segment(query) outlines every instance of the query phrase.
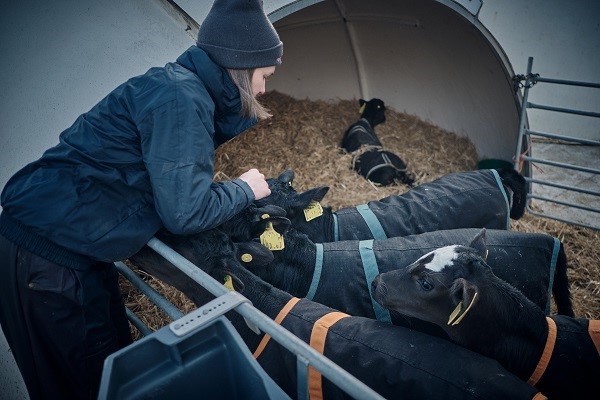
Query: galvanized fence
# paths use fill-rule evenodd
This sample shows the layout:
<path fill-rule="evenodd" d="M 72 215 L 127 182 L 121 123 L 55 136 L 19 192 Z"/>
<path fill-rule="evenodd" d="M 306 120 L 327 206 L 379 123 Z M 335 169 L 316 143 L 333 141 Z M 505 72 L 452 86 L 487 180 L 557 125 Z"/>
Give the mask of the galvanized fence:
<path fill-rule="evenodd" d="M 531 137 L 539 137 L 558 140 L 562 142 L 594 146 L 600 146 L 600 141 L 579 138 L 552 133 L 534 131 L 526 128 L 527 114 L 527 109 L 536 109 L 560 113 L 600 118 L 600 113 L 533 103 L 528 101 L 529 92 L 534 85 L 541 83 L 582 87 L 596 89 L 600 88 L 600 83 L 595 83 L 545 78 L 532 72 L 533 57 L 528 58 L 527 75 L 518 75 L 513 78 L 516 90 L 523 87 L 523 97 L 516 151 L 514 161 L 514 168 L 521 172 L 525 168 L 532 172 L 532 163 L 548 165 L 563 169 L 588 173 L 596 175 L 600 174 L 600 169 L 579 165 L 575 165 L 531 156 Z M 599 213 L 600 209 L 582 204 L 562 200 L 558 198 L 542 196 L 533 194 L 533 185 L 543 185 L 555 188 L 579 193 L 600 198 L 600 192 L 592 190 L 530 177 L 525 177 L 531 187 L 527 196 L 527 211 L 531 214 L 593 229 L 600 230 L 600 223 L 596 225 L 578 222 L 568 218 L 561 217 L 545 212 L 539 212 L 531 208 L 531 200 L 535 199 L 581 210 L 593 213 Z M 524 141 L 528 144 L 527 149 L 522 151 Z"/>
<path fill-rule="evenodd" d="M 231 292 L 221 284 L 181 255 L 156 238 L 152 238 L 147 245 L 200 285 L 217 297 L 209 303 L 186 315 L 145 282 L 123 263 L 119 262 L 115 264 L 120 273 L 170 317 L 174 320 L 169 326 L 174 329 L 185 325 L 186 329 L 199 329 L 201 326 L 190 326 L 190 322 L 195 318 L 188 318 L 198 313 L 207 314 L 208 309 L 213 314 L 208 318 L 204 318 L 203 323 L 210 321 L 233 309 L 244 317 L 250 327 L 257 328 L 267 334 L 295 355 L 297 360 L 297 400 L 309 400 L 308 371 L 309 366 L 316 369 L 326 378 L 355 399 L 373 399 L 384 400 L 381 396 L 336 364 L 321 354 L 257 309 L 243 296 L 236 292 Z M 143 323 L 131 310 L 127 309 L 127 314 L 130 321 L 144 336 L 152 334 L 152 330 Z M 212 303 L 219 303 L 218 311 L 214 311 L 217 307 L 211 307 Z"/>

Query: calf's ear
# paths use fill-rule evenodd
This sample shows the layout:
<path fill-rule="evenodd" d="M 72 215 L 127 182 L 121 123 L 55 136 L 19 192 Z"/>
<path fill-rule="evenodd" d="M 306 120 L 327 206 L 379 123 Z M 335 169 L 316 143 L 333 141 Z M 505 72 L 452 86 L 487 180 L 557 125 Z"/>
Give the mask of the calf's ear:
<path fill-rule="evenodd" d="M 268 205 L 256 208 L 255 213 L 255 218 L 262 219 L 266 219 L 265 214 L 271 217 L 285 217 L 286 213 L 285 209 L 275 205 Z"/>
<path fill-rule="evenodd" d="M 252 225 L 251 230 L 251 234 L 253 238 L 257 237 L 261 234 L 268 228 L 272 228 L 280 234 L 284 235 L 291 226 L 291 221 L 284 217 L 273 217 L 267 214 L 263 214 L 263 218 Z"/>
<path fill-rule="evenodd" d="M 295 174 L 293 170 L 291 169 L 289 169 L 281 173 L 277 179 L 281 182 L 288 184 L 292 184 Z"/>
<path fill-rule="evenodd" d="M 277 218 L 272 219 L 274 229 L 280 234 L 283 235 L 288 231 L 291 226 L 291 222 L 289 219 L 281 217 L 277 217 Z"/>
<path fill-rule="evenodd" d="M 476 250 L 479 255 L 485 260 L 487 257 L 488 252 L 486 242 L 486 232 L 485 228 L 482 228 L 481 230 L 470 243 L 469 246 L 470 247 Z"/>
<path fill-rule="evenodd" d="M 450 289 L 450 299 L 456 306 L 450 315 L 447 324 L 454 326 L 459 324 L 467 314 L 470 310 L 471 311 L 477 302 L 478 292 L 477 287 L 465 279 L 461 278 L 457 278 Z"/>
<path fill-rule="evenodd" d="M 225 270 L 219 270 L 213 277 L 231 291 L 232 290 L 239 291 L 237 292 L 243 293 L 245 286 L 241 280 L 233 273 L 229 271 Z"/>
<path fill-rule="evenodd" d="M 299 209 L 303 209 L 309 206 L 312 201 L 318 202 L 322 200 L 325 196 L 329 190 L 329 187 L 325 186 L 311 189 L 297 195 L 294 199 L 291 205 L 295 208 Z"/>
<path fill-rule="evenodd" d="M 251 269 L 264 266 L 270 263 L 274 260 L 274 256 L 271 250 L 270 250 L 258 242 L 245 242 L 243 243 L 235 243 L 236 251 L 236 257 L 244 267 Z"/>

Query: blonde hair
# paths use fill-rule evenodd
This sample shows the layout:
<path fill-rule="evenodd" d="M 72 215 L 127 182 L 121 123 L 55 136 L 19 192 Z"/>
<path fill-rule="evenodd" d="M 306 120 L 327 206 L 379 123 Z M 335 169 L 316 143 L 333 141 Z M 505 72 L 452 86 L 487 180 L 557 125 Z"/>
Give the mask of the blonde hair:
<path fill-rule="evenodd" d="M 267 108 L 260 104 L 253 94 L 252 87 L 252 77 L 255 69 L 227 69 L 233 81 L 239 89 L 242 106 L 241 110 L 241 114 L 246 117 L 256 118 L 261 120 L 266 119 L 272 116 Z"/>

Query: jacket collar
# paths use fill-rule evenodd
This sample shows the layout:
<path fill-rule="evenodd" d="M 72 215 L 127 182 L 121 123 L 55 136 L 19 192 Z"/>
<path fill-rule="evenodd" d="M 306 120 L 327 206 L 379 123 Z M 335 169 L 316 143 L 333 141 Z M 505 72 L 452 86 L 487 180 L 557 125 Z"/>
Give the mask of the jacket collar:
<path fill-rule="evenodd" d="M 177 58 L 176 62 L 185 68 L 197 75 L 204 85 L 215 106 L 215 114 L 216 146 L 236 136 L 256 123 L 257 121 L 253 119 L 240 116 L 241 102 L 239 91 L 237 87 L 230 77 L 226 69 L 221 67 L 212 61 L 205 51 L 195 45 L 193 45 Z"/>

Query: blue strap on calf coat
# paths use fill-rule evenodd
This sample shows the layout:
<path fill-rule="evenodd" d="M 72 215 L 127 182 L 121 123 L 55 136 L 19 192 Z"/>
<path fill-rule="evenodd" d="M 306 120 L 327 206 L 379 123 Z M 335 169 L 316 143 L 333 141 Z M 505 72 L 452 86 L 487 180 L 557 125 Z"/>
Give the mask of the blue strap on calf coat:
<path fill-rule="evenodd" d="M 484 227 L 488 229 L 509 229 L 509 219 L 510 209 L 506 193 L 497 171 L 493 170 L 477 170 L 446 175 L 429 184 L 425 184 L 414 188 L 400 196 L 392 195 L 378 201 L 372 201 L 359 206 L 340 209 L 334 213 L 333 237 L 337 240 L 355 240 L 378 239 L 412 235 L 441 230 L 477 227 Z"/>
<path fill-rule="evenodd" d="M 437 326 L 393 313 L 382 314 L 371 297 L 370 286 L 375 274 L 406 267 L 423 255 L 440 247 L 460 243 L 468 243 L 480 230 L 472 228 L 468 229 L 445 230 L 382 240 L 330 242 L 316 245 L 316 263 L 313 275 L 305 279 L 311 283 L 306 293 L 296 293 L 287 287 L 278 287 L 295 295 L 304 296 L 312 300 L 352 315 L 369 317 L 399 325 L 409 326 L 432 334 L 441 334 Z M 498 230 L 487 230 L 488 263 L 497 276 L 516 287 L 526 296 L 542 309 L 548 309 L 551 298 L 552 284 L 557 268 L 557 256 L 561 246 L 560 241 L 549 235 L 537 233 L 527 233 Z"/>
<path fill-rule="evenodd" d="M 82 255 L 94 260 L 111 262 L 129 257 L 141 248 L 162 225 L 176 234 L 190 234 L 217 226 L 245 208 L 255 198 L 250 187 L 241 180 L 213 183 L 214 149 L 253 125 L 256 120 L 240 117 L 241 103 L 238 90 L 226 70 L 213 63 L 203 50 L 193 45 L 173 63 L 151 69 L 143 75 L 132 78 L 115 89 L 61 134 L 59 144 L 45 152 L 40 159 L 28 165 L 14 175 L 5 186 L 1 197 L 3 212 L 0 222 L 0 234 L 18 245 L 59 264 L 84 269 L 86 263 L 78 259 Z"/>

